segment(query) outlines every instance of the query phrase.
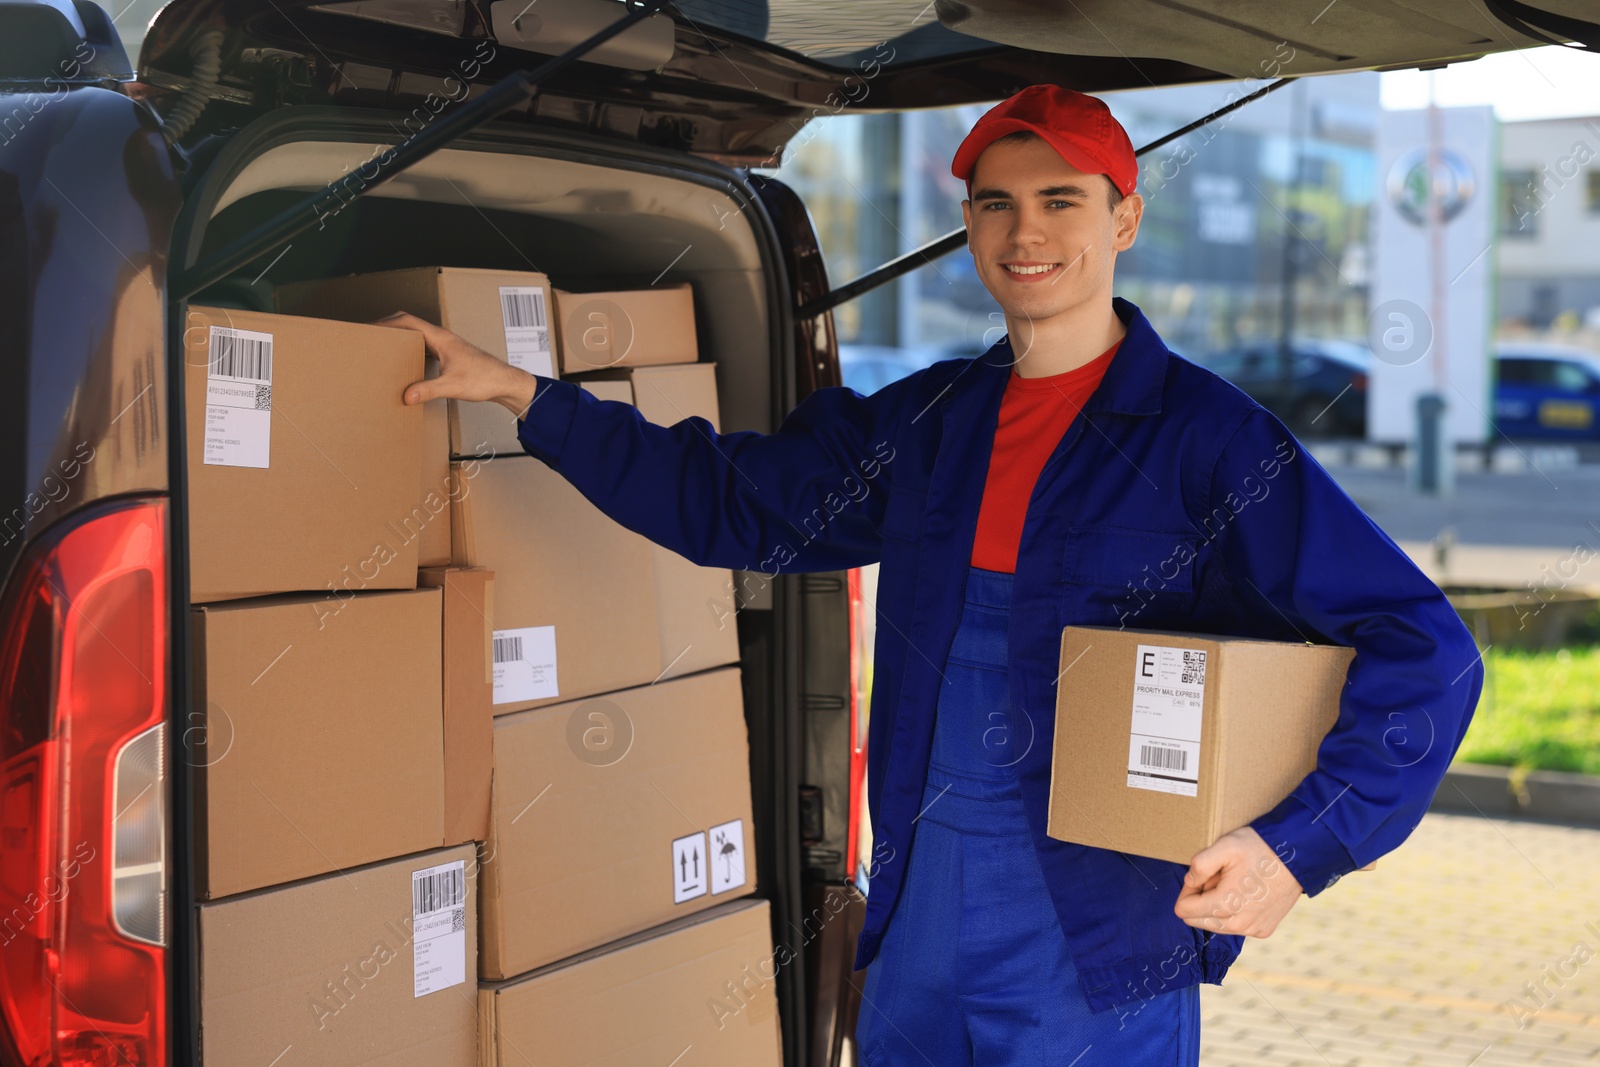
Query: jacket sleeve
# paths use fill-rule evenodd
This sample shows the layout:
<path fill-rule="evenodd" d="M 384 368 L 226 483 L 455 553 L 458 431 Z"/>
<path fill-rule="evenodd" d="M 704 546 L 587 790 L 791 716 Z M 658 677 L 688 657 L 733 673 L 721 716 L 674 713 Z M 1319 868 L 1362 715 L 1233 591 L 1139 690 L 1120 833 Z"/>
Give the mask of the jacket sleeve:
<path fill-rule="evenodd" d="M 1272 414 L 1256 407 L 1242 421 L 1221 451 L 1208 492 L 1212 513 L 1232 516 L 1218 538 L 1218 551 L 1228 578 L 1245 604 L 1279 617 L 1306 640 L 1354 647 L 1336 723 L 1320 744 L 1316 767 L 1275 808 L 1250 822 L 1310 896 L 1402 843 L 1422 818 L 1467 730 L 1483 684 L 1482 658 L 1470 633 L 1442 592 L 1360 508 Z"/>
<path fill-rule="evenodd" d="M 517 428 L 524 450 L 562 475 L 609 518 L 700 565 L 779 573 L 845 569 L 879 561 L 882 543 L 879 533 L 887 491 L 887 466 L 896 455 L 892 440 L 902 410 L 921 371 L 865 396 L 843 386 L 815 390 L 790 412 L 775 432 L 717 432 L 705 418 L 691 415 L 668 427 L 648 422 L 631 403 L 598 398 L 573 381 L 538 376 L 534 399 Z"/>

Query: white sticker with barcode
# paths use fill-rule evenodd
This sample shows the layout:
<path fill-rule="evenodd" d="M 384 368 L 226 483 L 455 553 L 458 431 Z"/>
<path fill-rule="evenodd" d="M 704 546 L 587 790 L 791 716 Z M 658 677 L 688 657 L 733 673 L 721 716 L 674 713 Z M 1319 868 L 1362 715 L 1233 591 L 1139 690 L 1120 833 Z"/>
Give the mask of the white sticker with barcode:
<path fill-rule="evenodd" d="M 548 377 L 555 377 L 550 341 L 545 291 L 539 287 L 499 287 L 505 338 L 509 363 L 527 372 Z"/>
<path fill-rule="evenodd" d="M 1137 648 L 1126 786 L 1197 797 L 1201 727 L 1207 659 L 1205 650 L 1139 644 Z"/>
<path fill-rule="evenodd" d="M 515 701 L 542 699 L 559 696 L 556 653 L 555 626 L 549 625 L 493 631 L 493 702 L 498 705 Z"/>
<path fill-rule="evenodd" d="M 414 972 L 414 998 L 462 984 L 466 979 L 466 894 L 464 860 L 457 861 L 412 872 Z"/>
<path fill-rule="evenodd" d="M 203 460 L 204 464 L 267 469 L 269 465 L 272 392 L 273 334 L 211 325 L 209 330 L 206 422 L 204 434 Z"/>

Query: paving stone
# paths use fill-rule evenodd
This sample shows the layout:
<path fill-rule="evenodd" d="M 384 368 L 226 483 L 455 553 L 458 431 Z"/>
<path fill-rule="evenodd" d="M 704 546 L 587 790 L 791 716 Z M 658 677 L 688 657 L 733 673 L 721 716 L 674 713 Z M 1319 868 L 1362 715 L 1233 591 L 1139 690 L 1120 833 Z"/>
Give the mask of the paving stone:
<path fill-rule="evenodd" d="M 1202 1067 L 1495 1067 L 1600 1064 L 1600 830 L 1430 812 L 1407 842 L 1368 872 L 1353 873 L 1316 898 L 1303 898 L 1270 938 L 1247 940 L 1242 955 L 1221 986 L 1202 985 Z M 1518 1024 L 1517 1004 L 1534 1009 Z M 1537 999 L 1530 1001 L 1526 983 L 1533 983 Z"/>

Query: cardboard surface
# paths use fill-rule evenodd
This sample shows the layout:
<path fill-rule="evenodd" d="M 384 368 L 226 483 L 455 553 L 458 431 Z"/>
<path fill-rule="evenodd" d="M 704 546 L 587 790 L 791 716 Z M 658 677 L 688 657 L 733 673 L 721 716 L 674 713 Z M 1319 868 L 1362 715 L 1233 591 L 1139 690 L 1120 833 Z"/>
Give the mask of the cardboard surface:
<path fill-rule="evenodd" d="M 415 588 L 419 533 L 406 529 L 419 481 L 423 412 L 402 402 L 403 387 L 423 375 L 423 347 L 419 334 L 372 326 L 191 306 L 184 335 L 191 600 L 200 603 L 271 593 Z M 268 373 L 271 385 L 258 388 L 248 373 L 213 383 L 223 392 L 207 391 L 214 362 L 211 344 L 228 330 L 243 331 L 249 341 L 271 336 L 270 371 L 256 359 L 231 369 Z M 258 464 L 249 466 L 207 462 L 208 458 Z"/>
<path fill-rule="evenodd" d="M 476 1062 L 477 1026 L 475 980 L 476 867 L 473 847 L 463 846 L 410 856 L 205 905 L 200 908 L 200 989 L 202 1062 L 208 1067 L 261 1067 L 274 1061 L 319 1067 L 428 1064 L 432 1067 L 466 1067 Z M 461 864 L 461 885 L 448 875 L 432 884 L 434 909 L 417 923 L 413 875 L 432 867 Z M 461 911 L 461 933 L 450 937 L 443 919 L 453 928 L 455 912 Z M 424 974 L 419 997 L 418 941 Z M 456 888 L 465 889 L 458 904 L 452 902 Z M 465 980 L 450 984 L 457 967 Z"/>
<path fill-rule="evenodd" d="M 196 812 L 197 883 L 203 898 L 215 898 L 436 847 L 443 843 L 444 779 L 441 736 L 441 593 L 435 589 L 355 595 L 330 612 L 319 597 L 290 596 L 200 607 L 193 614 L 196 706 L 204 710 Z"/>
<path fill-rule="evenodd" d="M 442 589 L 442 675 L 443 687 L 444 841 L 445 845 L 487 840 L 492 766 L 492 647 L 493 572 L 483 568 L 437 567 L 419 571 L 419 586 Z"/>
<path fill-rule="evenodd" d="M 692 363 L 699 359 L 692 288 L 689 282 L 649 289 L 576 293 L 554 288 L 561 370 L 563 375 L 622 366 Z"/>
<path fill-rule="evenodd" d="M 448 267 L 426 267 L 364 274 L 286 285 L 276 290 L 280 310 L 367 323 L 402 309 L 447 329 L 494 356 L 549 377 L 556 377 L 555 335 L 551 328 L 552 294 L 545 274 Z M 446 417 L 449 455 L 460 456 L 523 452 L 516 436 L 515 417 L 499 404 L 449 400 Z M 537 291 L 537 299 L 507 304 L 501 289 Z M 534 326 L 515 325 L 531 312 Z"/>
<path fill-rule="evenodd" d="M 700 567 L 668 548 L 651 543 L 662 664 L 668 678 L 740 661 L 732 571 L 725 568 Z M 592 390 L 625 382 L 633 401 L 647 420 L 668 427 L 694 415 L 707 419 L 714 431 L 720 431 L 714 363 L 688 363 L 598 371 L 583 376 L 580 383 Z"/>
<path fill-rule="evenodd" d="M 493 626 L 497 638 L 495 714 L 502 714 L 651 682 L 661 673 L 651 542 L 606 517 L 563 477 L 537 459 L 524 455 L 455 464 L 459 488 L 452 503 L 458 564 L 490 567 L 496 575 Z"/>
<path fill-rule="evenodd" d="M 482 1067 L 525 1067 L 540 1062 L 570 1067 L 636 1067 L 641 1064 L 672 1064 L 690 1047 L 695 1067 L 778 1067 L 783 1062 L 774 975 L 795 954 L 787 945 L 773 946 L 767 900 L 741 900 L 674 921 L 600 951 L 510 981 L 481 986 L 479 999 L 488 1028 L 483 1037 Z"/>
<path fill-rule="evenodd" d="M 1316 748 L 1337 720 L 1339 699 L 1354 652 L 1352 648 L 1168 632 L 1068 626 L 1062 636 L 1048 833 L 1058 839 L 1187 864 L 1195 853 L 1275 806 L 1316 766 Z"/>
<path fill-rule="evenodd" d="M 748 743 L 738 668 L 726 668 L 495 719 L 494 825 L 483 873 L 482 975 L 503 979 L 756 890 Z"/>

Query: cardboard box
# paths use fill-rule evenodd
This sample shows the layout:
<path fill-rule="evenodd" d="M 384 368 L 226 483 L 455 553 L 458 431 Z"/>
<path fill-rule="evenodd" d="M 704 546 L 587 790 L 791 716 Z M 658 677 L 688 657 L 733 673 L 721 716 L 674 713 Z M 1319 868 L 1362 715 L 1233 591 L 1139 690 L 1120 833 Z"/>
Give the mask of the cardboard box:
<path fill-rule="evenodd" d="M 634 402 L 632 384 L 626 377 L 616 378 L 606 378 L 596 374 L 576 381 L 582 388 L 601 399 L 615 400 L 631 404 Z"/>
<path fill-rule="evenodd" d="M 736 662 L 740 660 L 732 573 L 729 569 L 700 567 L 668 548 L 651 543 L 662 663 L 668 678 Z M 693 415 L 705 418 L 716 432 L 720 430 L 714 363 L 689 363 L 607 370 L 584 375 L 580 383 L 589 389 L 625 384 L 633 402 L 648 421 L 669 427 Z"/>
<path fill-rule="evenodd" d="M 441 695 L 441 592 L 435 589 L 359 595 L 331 605 L 317 597 L 284 597 L 205 606 L 193 611 L 196 707 L 204 708 L 197 761 L 197 884 L 203 898 L 216 898 L 441 846 L 444 833 L 444 779 Z"/>
<path fill-rule="evenodd" d="M 550 289 L 547 277 L 540 273 L 445 267 L 426 267 L 357 275 L 285 285 L 276 289 L 279 310 L 368 323 L 401 309 L 450 330 L 472 344 L 531 373 L 557 377 L 553 337 L 549 327 Z M 499 404 L 449 400 L 445 417 L 449 455 L 457 456 L 523 452 L 516 435 L 516 418 Z"/>
<path fill-rule="evenodd" d="M 201 1061 L 208 1067 L 261 1067 L 293 1047 L 285 1062 L 312 1067 L 410 1064 L 467 1067 L 476 1063 L 478 1028 L 475 983 L 476 859 L 470 845 L 380 863 L 201 906 L 199 914 Z"/>
<path fill-rule="evenodd" d="M 419 586 L 442 589 L 442 675 L 443 689 L 444 843 L 448 845 L 488 839 L 493 734 L 492 721 L 492 648 L 493 572 L 483 568 L 436 567 L 419 571 Z"/>
<path fill-rule="evenodd" d="M 648 683 L 661 673 L 651 542 L 608 518 L 559 474 L 534 457 L 523 455 L 456 463 L 457 490 L 452 501 L 453 541 L 460 565 L 488 567 L 494 571 L 495 709 L 496 715 Z"/>
<path fill-rule="evenodd" d="M 423 375 L 423 345 L 416 332 L 245 311 L 190 307 L 185 334 L 190 600 L 199 603 L 277 592 L 415 588 L 419 537 L 404 526 L 416 500 L 423 412 L 402 402 L 403 387 Z"/>
<path fill-rule="evenodd" d="M 1277 805 L 1315 766 L 1318 745 L 1337 720 L 1339 699 L 1354 652 L 1352 648 L 1168 632 L 1068 626 L 1062 636 L 1048 833 L 1058 839 L 1186 864 L 1200 850 Z"/>
<path fill-rule="evenodd" d="M 738 668 L 728 668 L 495 719 L 494 822 L 483 872 L 482 976 L 500 980 L 756 890 L 748 741 Z"/>
<path fill-rule="evenodd" d="M 685 917 L 566 962 L 508 981 L 479 987 L 480 1010 L 484 1021 L 482 1067 L 529 1067 L 537 1062 L 573 1067 L 621 1067 L 625 1065 L 674 1063 L 690 1047 L 696 1067 L 780 1067 L 782 1054 L 774 975 L 795 953 L 785 945 L 773 946 L 767 900 L 743 900 Z"/>
<path fill-rule="evenodd" d="M 558 325 L 558 345 L 562 375 L 622 366 L 638 366 L 695 362 L 699 358 L 692 289 L 689 283 L 655 288 L 584 293 L 553 289 Z"/>

